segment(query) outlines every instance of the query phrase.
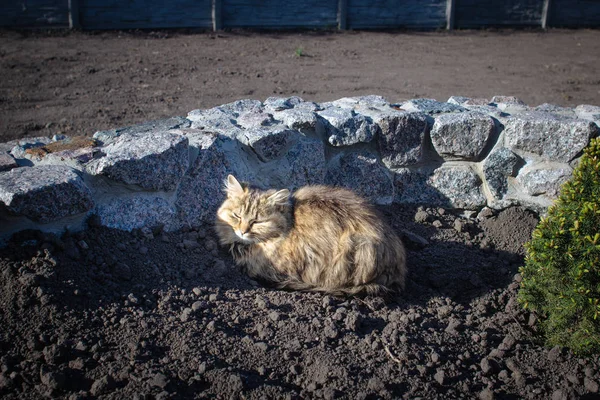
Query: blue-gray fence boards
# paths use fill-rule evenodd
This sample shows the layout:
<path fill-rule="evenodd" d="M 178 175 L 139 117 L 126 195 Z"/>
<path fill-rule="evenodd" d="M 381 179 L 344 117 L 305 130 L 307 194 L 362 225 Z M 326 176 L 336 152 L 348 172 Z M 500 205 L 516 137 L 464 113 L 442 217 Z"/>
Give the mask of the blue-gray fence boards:
<path fill-rule="evenodd" d="M 68 27 L 70 17 L 74 26 L 89 29 L 230 28 L 256 28 L 275 29 L 298 28 L 323 28 L 376 29 L 401 28 L 436 29 L 448 26 L 459 28 L 480 28 L 490 26 L 540 26 L 544 20 L 548 27 L 573 27 L 600 26 L 600 0 L 320 0 L 149 0 L 0 0 L 0 27 Z M 549 1 L 549 13 L 544 13 L 544 1 Z M 449 11 L 453 18 L 446 16 Z"/>
<path fill-rule="evenodd" d="M 600 26 L 600 0 L 553 0 L 550 9 L 549 26 L 583 27 L 590 26 L 596 27 Z"/>
<path fill-rule="evenodd" d="M 0 26 L 25 28 L 36 27 L 63 27 L 68 26 L 68 15 L 69 9 L 67 0 L 0 0 Z"/>
<path fill-rule="evenodd" d="M 338 4 L 337 0 L 321 1 L 317 0 L 295 1 L 269 0 L 222 0 L 222 23 L 224 28 L 241 28 L 245 27 L 260 28 L 335 28 L 337 24 L 337 10 Z"/>
<path fill-rule="evenodd" d="M 79 0 L 79 21 L 81 26 L 86 29 L 148 29 L 171 28 L 212 28 L 212 0 L 125 0 Z"/>
<path fill-rule="evenodd" d="M 440 28 L 444 28 L 446 24 L 446 6 L 447 0 L 406 0 L 402 1 L 392 0 L 380 0 L 364 1 L 348 0 L 347 21 L 348 28 L 353 29 L 402 28 L 433 29 Z"/>
<path fill-rule="evenodd" d="M 489 26 L 540 26 L 543 7 L 543 0 L 498 0 L 494 1 L 478 0 L 455 0 L 455 19 L 454 23 L 457 28 L 479 28 Z"/>

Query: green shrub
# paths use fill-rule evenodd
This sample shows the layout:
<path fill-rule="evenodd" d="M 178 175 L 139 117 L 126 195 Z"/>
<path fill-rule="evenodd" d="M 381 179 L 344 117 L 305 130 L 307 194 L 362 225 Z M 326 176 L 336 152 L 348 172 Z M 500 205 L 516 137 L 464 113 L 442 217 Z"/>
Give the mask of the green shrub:
<path fill-rule="evenodd" d="M 542 331 L 548 344 L 569 347 L 576 353 L 583 354 L 600 351 L 600 137 L 591 141 L 574 172 L 572 179 L 563 185 L 559 198 L 535 229 L 532 239 L 526 246 L 527 254 L 524 267 L 520 270 L 522 277 L 519 300 L 524 307 L 534 310 L 540 314 Z"/>

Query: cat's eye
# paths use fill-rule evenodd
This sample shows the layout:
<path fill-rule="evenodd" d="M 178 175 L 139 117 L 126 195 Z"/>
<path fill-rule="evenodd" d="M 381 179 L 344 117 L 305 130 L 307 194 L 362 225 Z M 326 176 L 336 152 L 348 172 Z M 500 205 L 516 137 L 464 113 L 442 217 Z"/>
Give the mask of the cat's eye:
<path fill-rule="evenodd" d="M 232 217 L 239 220 L 240 218 L 240 217 L 237 213 L 233 212 L 231 213 Z"/>

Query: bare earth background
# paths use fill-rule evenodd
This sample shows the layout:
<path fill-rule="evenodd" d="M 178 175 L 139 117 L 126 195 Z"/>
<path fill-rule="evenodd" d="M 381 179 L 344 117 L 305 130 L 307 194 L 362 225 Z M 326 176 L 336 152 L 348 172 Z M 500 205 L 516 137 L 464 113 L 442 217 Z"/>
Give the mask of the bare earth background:
<path fill-rule="evenodd" d="M 381 32 L 345 32 L 263 33 L 235 32 L 191 34 L 164 31 L 152 33 L 119 32 L 81 33 L 56 32 L 52 34 L 0 32 L 0 139 L 7 140 L 25 136 L 50 135 L 58 132 L 90 135 L 97 131 L 165 117 L 185 115 L 192 109 L 207 108 L 243 98 L 263 99 L 275 95 L 298 95 L 309 101 L 328 101 L 347 96 L 378 94 L 393 102 L 418 97 L 434 98 L 443 102 L 453 95 L 490 98 L 494 95 L 514 95 L 534 106 L 545 102 L 569 107 L 581 104 L 600 105 L 600 30 L 552 30 L 546 31 L 483 31 L 387 33 Z"/>
<path fill-rule="evenodd" d="M 123 232 L 91 225 L 86 231 L 57 236 L 32 232 L 19 233 L 0 253 L 0 397 L 15 400 L 51 397 L 70 399 L 288 398 L 407 399 L 599 399 L 599 355 L 580 357 L 561 347 L 546 348 L 538 342 L 535 314 L 521 309 L 516 300 L 524 254 L 523 248 L 539 218 L 521 208 L 483 212 L 475 219 L 442 209 L 418 209 L 396 205 L 379 208 L 407 244 L 409 274 L 406 291 L 394 298 L 336 298 L 319 294 L 286 292 L 266 288 L 242 275 L 225 249 L 219 249 L 211 226 L 196 226 L 169 234 L 158 229 Z M 35 33 L 0 32 L 0 140 L 61 133 L 76 135 L 174 116 L 244 98 L 299 95 L 306 100 L 321 102 L 348 96 L 378 94 L 393 102 L 422 96 L 444 101 L 451 95 L 490 98 L 494 95 L 514 95 L 534 106 L 545 102 L 559 105 L 600 104 L 600 31 L 592 30 L 403 33 L 359 32 L 252 33 L 238 32 L 187 34 L 181 32 Z"/>

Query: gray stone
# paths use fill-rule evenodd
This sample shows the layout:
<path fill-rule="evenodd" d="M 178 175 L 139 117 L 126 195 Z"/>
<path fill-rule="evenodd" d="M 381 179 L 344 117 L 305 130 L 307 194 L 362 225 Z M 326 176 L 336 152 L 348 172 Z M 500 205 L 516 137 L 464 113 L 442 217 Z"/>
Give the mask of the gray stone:
<path fill-rule="evenodd" d="M 588 105 L 578 105 L 574 111 L 578 118 L 596 122 L 597 125 L 600 121 L 600 106 Z"/>
<path fill-rule="evenodd" d="M 507 147 L 514 151 L 520 151 L 533 154 L 550 161 L 568 162 L 575 158 L 598 132 L 598 128 L 593 122 L 570 118 L 544 112 L 528 112 L 509 118 L 505 123 L 505 142 Z"/>
<path fill-rule="evenodd" d="M 293 108 L 274 113 L 274 118 L 282 123 L 291 129 L 297 130 L 305 134 L 315 134 L 320 137 L 324 134 L 325 128 L 324 121 L 320 118 L 317 115 L 314 111 L 306 109 Z"/>
<path fill-rule="evenodd" d="M 278 159 L 289 150 L 289 148 L 297 142 L 300 133 L 290 129 L 282 125 L 277 126 L 249 129 L 245 131 L 237 138 L 243 143 L 251 147 L 258 156 L 261 161 L 266 162 Z"/>
<path fill-rule="evenodd" d="M 274 120 L 272 115 L 261 110 L 256 110 L 258 111 L 247 112 L 240 115 L 236 120 L 237 124 L 243 128 L 247 129 L 250 128 L 258 128 L 270 125 L 274 123 Z"/>
<path fill-rule="evenodd" d="M 0 172 L 9 170 L 17 167 L 18 166 L 14 157 L 7 153 L 4 153 L 0 152 Z"/>
<path fill-rule="evenodd" d="M 381 96 L 375 95 L 367 95 L 365 96 L 347 97 L 336 100 L 329 103 L 326 103 L 328 107 L 337 107 L 350 109 L 354 109 L 361 106 L 366 107 L 373 107 L 378 108 L 386 106 L 389 106 L 389 102 Z"/>
<path fill-rule="evenodd" d="M 325 179 L 326 169 L 325 150 L 324 143 L 320 140 L 299 135 L 296 144 L 291 147 L 280 161 L 275 165 L 268 165 L 273 177 L 269 186 L 274 187 L 286 187 L 291 190 L 295 190 L 306 185 L 323 184 Z"/>
<path fill-rule="evenodd" d="M 330 185 L 350 188 L 358 194 L 377 204 L 391 204 L 393 197 L 394 186 L 388 170 L 383 165 L 378 162 L 376 156 L 364 152 L 358 153 L 338 154 L 329 161 L 325 182 Z"/>
<path fill-rule="evenodd" d="M 481 181 L 477 175 L 471 168 L 462 166 L 443 167 L 433 170 L 417 170 L 403 169 L 396 171 L 394 184 L 396 189 L 395 202 L 400 203 L 438 206 L 447 208 L 470 209 L 479 209 L 485 205 L 486 201 L 481 189 Z"/>
<path fill-rule="evenodd" d="M 234 115 L 232 116 L 237 117 L 241 114 L 247 112 L 254 112 L 262 109 L 262 102 L 258 100 L 246 99 L 242 99 L 233 102 L 218 106 L 213 109 L 219 110 L 229 115 Z"/>
<path fill-rule="evenodd" d="M 188 141 L 186 137 L 165 131 L 148 133 L 124 133 L 106 146 L 101 147 L 106 156 L 92 161 L 86 165 L 86 171 L 93 175 L 104 175 L 113 180 L 127 184 L 137 185 L 145 189 L 170 191 L 176 188 L 188 167 L 189 160 L 188 149 Z"/>
<path fill-rule="evenodd" d="M 35 166 L 18 168 L 5 172 L 0 172 L 0 200 L 6 207 L 9 212 L 24 216 L 38 222 L 45 223 L 57 220 L 64 217 L 85 212 L 91 209 L 93 205 L 93 200 L 90 191 L 81 178 L 73 169 L 65 166 Z"/>
<path fill-rule="evenodd" d="M 291 97 L 270 97 L 265 100 L 264 105 L 265 109 L 271 112 L 280 111 L 293 108 L 304 101 L 301 97 L 293 96 Z"/>
<path fill-rule="evenodd" d="M 190 121 L 183 117 L 172 117 L 172 118 L 150 121 L 141 124 L 104 131 L 99 131 L 94 134 L 93 138 L 101 141 L 107 143 L 124 134 L 139 134 L 156 131 L 164 131 L 181 128 L 186 128 L 190 126 Z"/>
<path fill-rule="evenodd" d="M 489 104 L 495 105 L 499 109 L 504 112 L 511 114 L 520 112 L 528 110 L 528 105 L 520 99 L 516 97 L 512 96 L 494 96 Z"/>
<path fill-rule="evenodd" d="M 99 218 L 101 225 L 109 227 L 128 231 L 145 227 L 169 226 L 175 222 L 173 220 L 176 215 L 175 209 L 169 202 L 162 198 L 144 194 L 140 194 L 132 197 L 120 198 L 118 197 L 111 199 L 106 203 L 97 205 L 95 212 Z"/>
<path fill-rule="evenodd" d="M 378 148 L 381 155 L 382 161 L 388 168 L 398 168 L 414 164 L 422 160 L 423 152 L 423 143 L 428 127 L 427 118 L 424 114 L 390 111 L 387 115 L 383 115 L 375 121 L 380 129 L 377 139 Z"/>
<path fill-rule="evenodd" d="M 551 113 L 568 117 L 577 117 L 576 112 L 572 108 L 564 107 L 559 106 L 554 104 L 544 103 L 533 108 L 533 111 L 538 111 Z"/>
<path fill-rule="evenodd" d="M 412 111 L 425 113 L 431 115 L 439 114 L 444 113 L 450 113 L 463 112 L 467 110 L 462 106 L 450 103 L 445 103 L 432 99 L 413 99 L 401 104 L 401 109 L 408 111 Z"/>
<path fill-rule="evenodd" d="M 517 155 L 507 148 L 502 147 L 494 150 L 490 154 L 484 161 L 482 167 L 484 176 L 489 190 L 494 199 L 498 200 L 502 199 L 508 190 L 508 177 L 513 177 L 516 175 L 518 166 L 522 161 Z"/>
<path fill-rule="evenodd" d="M 517 181 L 522 187 L 526 193 L 532 196 L 542 195 L 543 194 L 551 198 L 556 198 L 560 191 L 560 187 L 572 176 L 572 170 L 568 165 L 560 166 L 546 166 L 543 164 L 539 165 L 527 166 L 522 169 L 517 177 Z"/>
<path fill-rule="evenodd" d="M 191 122 L 191 128 L 196 129 L 203 130 L 207 132 L 218 133 L 225 136 L 232 137 L 236 137 L 242 129 L 237 124 L 236 119 L 238 116 L 237 114 L 229 113 L 218 108 L 213 108 L 206 110 L 194 110 L 189 113 L 187 117 Z"/>
<path fill-rule="evenodd" d="M 342 108 L 331 107 L 317 112 L 326 122 L 325 129 L 328 142 L 334 146 L 345 146 L 360 143 L 366 143 L 372 141 L 377 129 L 371 120 L 360 114 L 356 114 L 353 110 Z"/>
<path fill-rule="evenodd" d="M 432 143 L 436 151 L 445 159 L 479 160 L 481 154 L 490 138 L 494 134 L 495 126 L 493 119 L 485 114 L 474 112 L 464 112 L 462 113 L 454 113 L 441 115 L 436 119 L 431 131 L 431 137 Z"/>
<path fill-rule="evenodd" d="M 469 97 L 459 96 L 451 96 L 447 101 L 447 103 L 455 105 L 461 106 L 465 103 L 471 99 Z"/>
<path fill-rule="evenodd" d="M 182 223 L 193 226 L 198 225 L 202 222 L 212 222 L 217 209 L 226 197 L 223 191 L 224 183 L 228 174 L 232 174 L 241 181 L 250 181 L 255 182 L 254 174 L 248 169 L 250 151 L 243 151 L 241 142 L 219 135 L 192 129 L 179 131 L 185 134 L 189 141 L 189 145 L 193 153 L 197 153 L 187 173 L 182 179 L 177 192 L 176 204 L 178 215 L 178 220 Z"/>

